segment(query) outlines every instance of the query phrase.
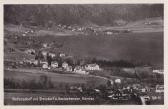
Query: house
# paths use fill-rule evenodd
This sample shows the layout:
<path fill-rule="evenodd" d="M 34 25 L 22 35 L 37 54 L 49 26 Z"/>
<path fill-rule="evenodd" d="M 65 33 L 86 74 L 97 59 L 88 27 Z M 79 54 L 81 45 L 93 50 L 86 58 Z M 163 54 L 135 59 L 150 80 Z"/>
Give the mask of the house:
<path fill-rule="evenodd" d="M 22 65 L 25 63 L 23 61 L 19 61 L 19 64 Z"/>
<path fill-rule="evenodd" d="M 69 26 L 68 25 L 67 29 L 71 29 L 73 27 Z"/>
<path fill-rule="evenodd" d="M 88 70 L 101 70 L 99 66 L 100 65 L 94 64 L 87 64 L 86 66 L 85 64 L 85 69 Z"/>
<path fill-rule="evenodd" d="M 110 80 L 110 84 L 113 85 L 114 83 L 114 81 L 112 80 Z"/>
<path fill-rule="evenodd" d="M 51 62 L 51 67 L 54 68 L 58 68 L 58 62 L 54 61 L 56 62 Z"/>
<path fill-rule="evenodd" d="M 53 59 L 56 55 L 53 53 L 49 53 L 49 57 L 50 55 Z"/>
<path fill-rule="evenodd" d="M 64 53 L 60 53 L 59 56 L 61 57 L 65 57 L 65 54 Z"/>
<path fill-rule="evenodd" d="M 42 63 L 42 68 L 44 69 L 48 69 L 48 63 L 44 63 L 43 65 Z"/>
<path fill-rule="evenodd" d="M 68 63 L 64 62 L 63 61 L 62 66 L 65 70 L 66 69 L 68 68 Z"/>
<path fill-rule="evenodd" d="M 156 88 L 155 92 L 158 93 L 163 93 L 164 91 L 164 85 L 156 85 Z"/>
<path fill-rule="evenodd" d="M 66 69 L 66 71 L 72 71 L 72 66 L 68 66 Z"/>
<path fill-rule="evenodd" d="M 43 51 L 41 52 L 44 57 L 48 56 L 47 55 L 47 51 Z"/>
<path fill-rule="evenodd" d="M 89 74 L 89 72 L 85 71 L 81 66 L 77 66 L 75 67 L 73 72 L 79 74 Z"/>
<path fill-rule="evenodd" d="M 45 42 L 42 46 L 45 48 L 49 47 L 48 46 L 47 42 L 46 44 Z"/>
<path fill-rule="evenodd" d="M 140 91 L 143 92 L 143 93 L 147 91 L 146 88 L 141 88 Z"/>
<path fill-rule="evenodd" d="M 40 64 L 48 64 L 48 62 L 44 61 L 40 61 Z"/>
<path fill-rule="evenodd" d="M 162 74 L 165 72 L 161 69 L 157 69 L 156 71 L 156 69 L 151 72 L 155 73 Z"/>
<path fill-rule="evenodd" d="M 21 35 L 24 37 L 27 35 L 25 33 Z"/>
<path fill-rule="evenodd" d="M 127 73 L 132 73 L 132 74 L 136 72 L 134 68 L 122 68 L 121 70 Z"/>
<path fill-rule="evenodd" d="M 114 33 L 109 31 L 105 33 L 108 35 L 112 35 Z"/>
<path fill-rule="evenodd" d="M 34 33 L 34 31 L 32 30 L 30 30 L 30 33 Z"/>
<path fill-rule="evenodd" d="M 121 83 L 121 79 L 115 79 L 115 83 L 121 84 L 119 83 Z"/>
<path fill-rule="evenodd" d="M 34 61 L 36 61 L 32 59 L 30 60 L 25 60 L 25 63 L 30 64 L 34 64 Z"/>
<path fill-rule="evenodd" d="M 38 60 L 34 60 L 33 63 L 33 65 L 37 66 L 38 64 Z"/>
<path fill-rule="evenodd" d="M 26 52 L 24 53 L 29 54 L 35 54 L 35 50 L 33 49 L 28 49 L 24 51 Z"/>

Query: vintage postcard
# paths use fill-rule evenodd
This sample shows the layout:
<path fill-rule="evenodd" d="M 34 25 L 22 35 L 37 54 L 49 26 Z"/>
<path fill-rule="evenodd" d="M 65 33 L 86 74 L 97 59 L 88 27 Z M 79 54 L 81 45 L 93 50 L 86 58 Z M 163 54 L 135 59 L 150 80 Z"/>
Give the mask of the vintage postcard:
<path fill-rule="evenodd" d="M 164 8 L 164 3 L 89 3 L 53 4 L 11 4 L 5 3 L 2 4 L 3 12 L 3 58 L 3 106 L 27 106 L 52 105 L 56 106 L 77 105 L 87 106 L 98 105 L 119 106 L 132 105 L 136 106 L 145 105 L 156 105 L 165 106 L 165 88 L 164 45 L 164 23 L 165 19 Z"/>

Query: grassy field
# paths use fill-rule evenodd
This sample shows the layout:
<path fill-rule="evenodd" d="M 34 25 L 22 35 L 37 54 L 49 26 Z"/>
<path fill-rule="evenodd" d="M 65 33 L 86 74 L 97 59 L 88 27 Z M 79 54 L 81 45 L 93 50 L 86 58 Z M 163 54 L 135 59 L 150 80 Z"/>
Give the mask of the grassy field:
<path fill-rule="evenodd" d="M 57 37 L 51 36 L 38 38 L 43 41 L 49 42 L 54 40 L 57 43 L 62 43 L 63 47 L 62 48 L 58 48 L 57 51 L 61 51 L 71 55 L 86 57 L 93 57 L 102 59 L 119 60 L 133 60 L 143 62 L 150 63 L 157 66 L 163 66 L 163 33 L 160 32 L 156 33 L 132 33 L 122 34 L 110 36 L 82 36 L 84 37 L 77 36 L 61 37 Z"/>
<path fill-rule="evenodd" d="M 62 74 L 54 73 L 43 71 L 36 70 L 30 69 L 32 70 L 27 69 L 26 71 L 26 69 L 22 70 L 20 68 L 20 71 L 16 71 L 12 70 L 14 71 L 5 70 L 4 73 L 4 78 L 11 79 L 13 79 L 18 82 L 22 82 L 23 80 L 26 81 L 30 82 L 30 81 L 34 80 L 38 81 L 39 80 L 41 75 L 46 75 L 49 79 L 50 77 L 50 79 L 54 85 L 56 85 L 60 83 L 77 84 L 85 84 L 89 82 L 90 81 L 96 81 L 96 85 L 105 84 L 106 84 L 107 80 L 102 78 L 94 77 L 89 75 L 85 75 L 71 74 Z"/>

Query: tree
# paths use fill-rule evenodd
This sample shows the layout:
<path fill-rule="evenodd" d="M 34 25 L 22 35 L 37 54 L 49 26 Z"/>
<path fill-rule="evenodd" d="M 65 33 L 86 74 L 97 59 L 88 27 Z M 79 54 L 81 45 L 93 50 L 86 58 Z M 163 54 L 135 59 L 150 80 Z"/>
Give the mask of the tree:
<path fill-rule="evenodd" d="M 52 58 L 49 54 L 48 52 L 47 54 L 47 58 L 48 66 L 51 66 Z"/>

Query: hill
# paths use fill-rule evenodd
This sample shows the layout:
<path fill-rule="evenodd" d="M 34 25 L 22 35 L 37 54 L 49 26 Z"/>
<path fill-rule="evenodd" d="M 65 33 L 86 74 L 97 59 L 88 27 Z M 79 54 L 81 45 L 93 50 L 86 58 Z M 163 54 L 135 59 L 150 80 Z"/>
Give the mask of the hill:
<path fill-rule="evenodd" d="M 70 25 L 74 24 L 85 25 L 91 24 L 96 25 L 115 25 L 126 24 L 132 21 L 134 21 L 147 18 L 156 17 L 163 17 L 163 4 L 149 4 L 151 5 L 143 4 L 89 4 L 85 5 L 81 4 L 72 5 L 68 4 L 69 5 L 61 4 L 56 4 L 54 5 L 4 5 L 4 19 L 5 23 L 20 24 L 35 25 L 48 27 L 60 24 Z"/>

